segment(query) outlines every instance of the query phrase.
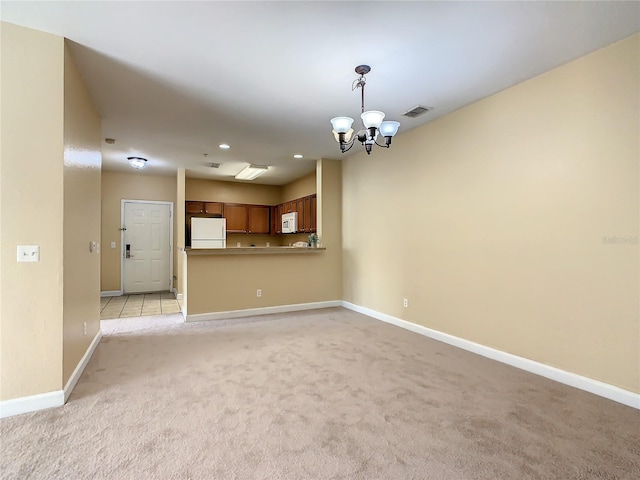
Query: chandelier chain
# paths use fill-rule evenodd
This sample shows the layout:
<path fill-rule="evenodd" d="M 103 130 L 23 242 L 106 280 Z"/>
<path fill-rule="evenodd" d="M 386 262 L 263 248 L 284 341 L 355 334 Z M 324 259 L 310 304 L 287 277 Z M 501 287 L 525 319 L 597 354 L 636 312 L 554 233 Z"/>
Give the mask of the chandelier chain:
<path fill-rule="evenodd" d="M 352 85 L 352 91 L 356 90 L 357 88 L 361 88 L 361 113 L 365 112 L 364 100 L 365 94 L 364 92 L 366 83 L 366 77 L 362 73 L 359 78 L 355 80 L 354 81 Z"/>

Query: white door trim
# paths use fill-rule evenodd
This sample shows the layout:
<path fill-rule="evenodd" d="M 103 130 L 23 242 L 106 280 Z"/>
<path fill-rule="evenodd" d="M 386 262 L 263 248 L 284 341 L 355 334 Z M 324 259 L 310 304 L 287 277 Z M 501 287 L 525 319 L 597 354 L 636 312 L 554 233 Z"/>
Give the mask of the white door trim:
<path fill-rule="evenodd" d="M 170 210 L 169 235 L 169 243 L 170 247 L 169 252 L 170 282 L 168 290 L 172 292 L 173 286 L 173 262 L 174 246 L 173 242 L 174 206 L 174 202 L 164 201 L 138 200 L 121 199 L 120 241 L 121 247 L 120 259 L 121 277 L 121 291 L 124 291 L 124 256 L 125 252 L 124 237 L 124 232 L 122 228 L 124 221 L 125 203 L 150 204 L 155 204 L 168 205 Z"/>

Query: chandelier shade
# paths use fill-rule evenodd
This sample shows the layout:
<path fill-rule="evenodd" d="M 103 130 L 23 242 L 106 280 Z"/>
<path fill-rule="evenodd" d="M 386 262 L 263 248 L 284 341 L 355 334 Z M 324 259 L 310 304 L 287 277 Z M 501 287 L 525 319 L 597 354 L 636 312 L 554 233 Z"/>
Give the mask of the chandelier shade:
<path fill-rule="evenodd" d="M 369 73 L 371 69 L 368 65 L 360 65 L 354 69 L 361 76 L 353 82 L 352 90 L 359 88 L 361 89 L 361 118 L 364 128 L 358 131 L 354 137 L 352 126 L 354 120 L 350 117 L 342 116 L 334 117 L 330 121 L 333 128 L 332 132 L 343 153 L 351 149 L 356 139 L 364 146 L 368 155 L 370 153 L 374 144 L 381 147 L 389 148 L 391 143 L 391 138 L 397 134 L 400 123 L 396 121 L 384 121 L 385 115 L 383 112 L 375 110 L 365 111 L 364 98 L 364 88 L 366 83 L 365 74 Z M 381 144 L 377 142 L 377 138 L 380 133 L 385 139 L 385 143 Z"/>
<path fill-rule="evenodd" d="M 379 128 L 380 134 L 385 137 L 393 137 L 397 133 L 400 123 L 396 121 L 385 121 L 381 123 Z"/>
<path fill-rule="evenodd" d="M 350 142 L 354 131 L 351 127 L 346 133 L 342 134 L 338 132 L 334 129 L 332 132 L 337 142 L 340 142 L 340 135 L 343 135 L 343 140 L 346 142 Z"/>
<path fill-rule="evenodd" d="M 331 119 L 332 128 L 338 133 L 345 133 L 350 130 L 353 123 L 354 119 L 347 117 L 335 117 Z"/>
<path fill-rule="evenodd" d="M 361 117 L 363 124 L 365 128 L 379 128 L 385 116 L 384 112 L 376 111 L 368 111 L 363 113 L 362 113 Z"/>

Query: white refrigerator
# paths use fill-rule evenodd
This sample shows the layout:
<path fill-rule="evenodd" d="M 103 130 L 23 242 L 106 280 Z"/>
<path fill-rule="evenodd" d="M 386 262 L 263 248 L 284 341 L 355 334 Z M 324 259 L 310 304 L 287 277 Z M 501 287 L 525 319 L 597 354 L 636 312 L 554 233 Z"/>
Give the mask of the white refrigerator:
<path fill-rule="evenodd" d="M 207 218 L 193 217 L 191 220 L 191 249 L 197 249 L 226 248 L 226 218 Z"/>

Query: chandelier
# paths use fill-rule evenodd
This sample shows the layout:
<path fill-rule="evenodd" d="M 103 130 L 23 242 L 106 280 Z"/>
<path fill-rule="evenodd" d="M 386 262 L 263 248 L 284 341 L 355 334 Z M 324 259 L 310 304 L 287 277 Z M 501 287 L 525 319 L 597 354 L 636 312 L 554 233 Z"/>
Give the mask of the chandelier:
<path fill-rule="evenodd" d="M 393 136 L 397 133 L 400 123 L 396 121 L 383 121 L 385 116 L 384 112 L 372 110 L 370 111 L 365 111 L 364 102 L 364 92 L 366 81 L 365 74 L 369 73 L 371 69 L 369 65 L 360 65 L 355 68 L 355 72 L 361 76 L 353 82 L 352 91 L 361 88 L 361 117 L 364 128 L 360 129 L 354 136 L 354 131 L 351 127 L 354 120 L 349 117 L 335 117 L 330 120 L 333 127 L 333 133 L 337 142 L 340 144 L 340 148 L 342 153 L 349 151 L 357 139 L 365 148 L 368 155 L 370 153 L 374 144 L 380 147 L 389 148 Z M 386 139 L 384 144 L 378 143 L 377 138 L 380 133 Z"/>

